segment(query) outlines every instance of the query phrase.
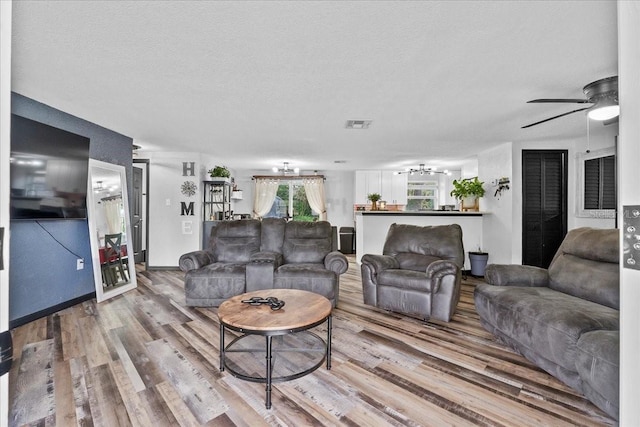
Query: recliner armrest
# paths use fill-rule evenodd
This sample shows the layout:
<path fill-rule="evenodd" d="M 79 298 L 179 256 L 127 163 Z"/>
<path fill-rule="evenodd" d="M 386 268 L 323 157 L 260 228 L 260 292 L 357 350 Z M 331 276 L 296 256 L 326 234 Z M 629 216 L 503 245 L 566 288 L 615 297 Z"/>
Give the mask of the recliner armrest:
<path fill-rule="evenodd" d="M 383 271 L 389 269 L 397 269 L 401 267 L 395 257 L 390 256 L 386 255 L 370 254 L 364 254 L 361 260 L 362 264 L 368 265 L 373 268 L 376 275 Z"/>
<path fill-rule="evenodd" d="M 199 250 L 184 254 L 180 257 L 179 262 L 179 267 L 183 272 L 187 272 L 191 270 L 196 270 L 211 263 L 215 262 L 214 256 L 209 252 L 205 250 Z"/>
<path fill-rule="evenodd" d="M 333 251 L 326 255 L 324 260 L 324 264 L 326 269 L 330 270 L 339 275 L 345 273 L 348 269 L 348 261 L 345 255 L 338 251 Z"/>
<path fill-rule="evenodd" d="M 437 260 L 427 266 L 426 273 L 427 277 L 432 283 L 432 287 L 433 293 L 438 293 L 442 279 L 446 276 L 449 275 L 457 276 L 461 274 L 460 267 L 453 262 L 449 260 Z"/>
<path fill-rule="evenodd" d="M 539 287 L 546 287 L 549 283 L 549 277 L 548 270 L 539 267 L 524 265 L 491 264 L 486 267 L 484 277 L 486 282 L 492 285 L 501 286 L 516 286 Z"/>

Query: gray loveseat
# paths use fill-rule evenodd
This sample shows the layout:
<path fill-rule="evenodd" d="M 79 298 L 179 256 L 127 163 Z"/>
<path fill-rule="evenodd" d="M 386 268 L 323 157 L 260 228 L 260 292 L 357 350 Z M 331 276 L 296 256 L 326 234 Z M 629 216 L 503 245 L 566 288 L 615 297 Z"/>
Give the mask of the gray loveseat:
<path fill-rule="evenodd" d="M 329 222 L 287 222 L 283 219 L 268 218 L 261 221 L 256 219 L 223 221 L 212 229 L 208 249 L 190 252 L 180 257 L 179 266 L 185 273 L 185 290 L 186 304 L 190 306 L 217 306 L 230 297 L 251 291 L 276 288 L 299 289 L 317 293 L 328 298 L 335 308 L 339 294 L 339 275 L 348 270 L 348 261 L 342 253 L 332 250 L 332 228 Z"/>
<path fill-rule="evenodd" d="M 541 368 L 583 394 L 597 406 L 614 418 L 618 419 L 619 349 L 619 231 L 615 229 L 577 228 L 568 233 L 553 259 L 548 269 L 519 265 L 488 265 L 485 274 L 486 284 L 477 285 L 474 292 L 475 305 L 483 326 L 504 342 Z"/>

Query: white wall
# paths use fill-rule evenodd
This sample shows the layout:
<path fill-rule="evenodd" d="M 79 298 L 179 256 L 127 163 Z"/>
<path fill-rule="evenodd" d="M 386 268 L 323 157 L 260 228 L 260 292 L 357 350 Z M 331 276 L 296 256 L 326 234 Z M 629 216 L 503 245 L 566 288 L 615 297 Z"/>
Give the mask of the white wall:
<path fill-rule="evenodd" d="M 327 217 L 329 222 L 333 225 L 339 227 L 355 227 L 354 212 L 354 199 L 355 171 L 329 171 L 325 173 L 326 180 L 325 183 L 325 194 L 327 205 Z"/>
<path fill-rule="evenodd" d="M 485 217 L 483 246 L 490 254 L 490 263 L 507 263 L 522 264 L 522 150 L 528 149 L 535 150 L 547 149 L 552 150 L 568 149 L 568 201 L 567 226 L 569 230 L 580 227 L 611 228 L 615 227 L 615 220 L 606 218 L 583 218 L 577 216 L 578 190 L 578 153 L 586 152 L 587 148 L 593 151 L 614 146 L 618 125 L 611 125 L 606 127 L 593 129 L 588 143 L 586 135 L 570 140 L 554 140 L 513 143 L 505 143 L 478 154 L 478 175 L 480 180 L 485 182 L 486 195 L 480 201 L 480 210 L 492 213 Z M 496 189 L 491 183 L 502 177 L 510 177 L 510 190 L 503 192 L 499 198 L 493 197 Z M 471 164 L 462 173 L 463 177 L 470 177 Z M 603 126 L 596 122 L 592 122 L 591 126 Z"/>
<path fill-rule="evenodd" d="M 148 268 L 174 267 L 178 265 L 179 258 L 183 253 L 201 249 L 202 235 L 202 181 L 208 178 L 207 170 L 216 165 L 225 164 L 221 159 L 199 153 L 180 153 L 140 151 L 137 157 L 149 160 L 149 233 Z M 343 226 L 354 226 L 353 201 L 354 171 L 341 172 L 330 171 L 324 174 L 328 221 L 339 228 Z M 235 214 L 252 214 L 254 183 L 252 175 L 271 174 L 273 172 L 235 169 L 231 171 L 237 188 L 243 192 L 243 200 L 232 200 L 231 208 Z M 194 181 L 199 188 L 195 196 L 187 197 L 181 193 L 181 184 L 186 181 Z M 194 201 L 194 216 L 181 216 L 181 205 L 183 201 L 187 203 Z M 195 162 L 195 176 L 183 176 L 183 162 Z M 185 225 L 191 232 L 185 231 Z"/>
<path fill-rule="evenodd" d="M 353 190 L 355 183 L 355 171 L 329 171 L 323 172 L 321 171 L 317 173 L 325 176 L 325 196 L 327 212 L 327 220 L 333 225 L 339 227 L 347 226 L 354 227 L 353 204 Z M 234 213 L 252 213 L 253 202 L 254 182 L 251 177 L 257 175 L 270 175 L 274 173 L 270 170 L 256 171 L 258 170 L 234 169 L 232 174 L 239 189 L 243 189 L 243 201 L 233 201 L 232 206 Z M 314 171 L 301 171 L 301 174 L 312 175 Z"/>
<path fill-rule="evenodd" d="M 204 166 L 200 153 L 195 153 L 148 152 L 140 154 L 140 158 L 149 158 L 149 230 L 148 267 L 176 267 L 181 254 L 200 248 L 202 214 L 201 209 L 203 170 Z M 181 193 L 181 184 L 186 181 L 194 181 L 198 187 L 198 192 L 193 197 L 187 197 Z M 188 202 L 194 201 L 194 216 L 181 216 L 181 202 Z M 195 176 L 183 176 L 183 162 L 195 162 Z"/>
<path fill-rule="evenodd" d="M 512 167 L 513 171 L 511 180 L 513 217 L 512 226 L 512 247 L 513 253 L 512 262 L 518 264 L 522 263 L 522 150 L 528 149 L 533 150 L 540 150 L 544 149 L 553 150 L 568 150 L 568 201 L 567 224 L 568 230 L 580 227 L 587 226 L 598 228 L 615 228 L 615 220 L 604 218 L 581 218 L 577 217 L 578 186 L 577 179 L 578 174 L 577 159 L 578 152 L 583 152 L 587 149 L 586 128 L 585 126 L 585 136 L 568 140 L 550 140 L 513 143 L 512 156 Z M 591 151 L 614 146 L 618 128 L 617 124 L 596 129 L 597 133 L 591 135 L 589 146 Z M 603 126 L 597 123 L 592 122 L 592 126 Z"/>
<path fill-rule="evenodd" d="M 461 178 L 464 179 L 473 178 L 478 176 L 478 172 L 479 168 L 478 163 L 478 157 L 468 158 L 462 165 L 461 168 Z"/>
<path fill-rule="evenodd" d="M 482 211 L 491 213 L 483 217 L 483 250 L 489 253 L 489 263 L 508 264 L 513 263 L 513 240 L 512 236 L 513 222 L 513 191 L 510 184 L 510 189 L 502 191 L 498 197 L 494 196 L 497 187 L 491 184 L 504 176 L 512 180 L 512 143 L 504 143 L 492 149 L 483 152 L 478 155 L 478 178 L 484 182 L 485 195 L 480 201 Z"/>
<path fill-rule="evenodd" d="M 12 2 L 8 1 L 0 1 L 0 227 L 4 227 L 5 235 L 3 246 L 4 270 L 0 271 L 0 331 L 7 331 L 9 327 L 9 225 L 9 197 L 10 191 L 9 184 L 10 132 L 11 90 L 11 24 Z M 8 422 L 8 373 L 0 378 L 0 426 L 6 426 Z"/>
<path fill-rule="evenodd" d="M 623 205 L 640 205 L 640 195 L 637 172 L 640 159 L 640 78 L 640 2 L 618 1 L 618 43 L 620 108 L 621 106 L 618 173 L 619 181 L 619 212 Z M 640 351 L 640 334 L 637 329 L 640 322 L 640 271 L 621 268 L 621 351 L 620 360 L 621 364 L 620 375 L 620 426 L 640 426 L 640 407 L 637 400 L 640 395 L 640 373 L 637 362 Z"/>

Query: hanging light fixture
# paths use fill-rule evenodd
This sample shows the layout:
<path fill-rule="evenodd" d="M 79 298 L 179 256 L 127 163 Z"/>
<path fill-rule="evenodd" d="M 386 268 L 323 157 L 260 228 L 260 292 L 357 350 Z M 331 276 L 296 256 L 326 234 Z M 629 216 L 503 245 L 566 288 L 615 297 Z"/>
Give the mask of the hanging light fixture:
<path fill-rule="evenodd" d="M 281 173 L 284 175 L 299 175 L 300 170 L 296 167 L 297 168 L 290 168 L 288 162 L 283 162 L 283 168 L 279 168 L 275 166 L 272 168 L 273 172 L 277 173 Z"/>
<path fill-rule="evenodd" d="M 420 164 L 418 169 L 410 168 L 404 171 L 398 171 L 393 173 L 397 175 L 407 173 L 410 175 L 418 174 L 421 175 L 428 175 L 441 174 L 450 176 L 451 172 L 447 170 L 440 171 L 430 167 L 425 169 L 425 164 Z"/>
<path fill-rule="evenodd" d="M 620 115 L 620 108 L 616 99 L 612 96 L 604 96 L 598 100 L 594 106 L 588 111 L 588 117 L 593 120 L 603 121 L 612 119 Z"/>

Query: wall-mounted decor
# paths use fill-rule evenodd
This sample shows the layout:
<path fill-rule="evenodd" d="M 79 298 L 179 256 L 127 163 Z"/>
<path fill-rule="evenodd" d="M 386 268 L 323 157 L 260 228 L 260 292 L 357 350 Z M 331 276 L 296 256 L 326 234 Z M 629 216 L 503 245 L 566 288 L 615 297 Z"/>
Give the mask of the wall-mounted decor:
<path fill-rule="evenodd" d="M 191 197 L 195 195 L 198 187 L 197 186 L 193 181 L 185 181 L 181 186 L 181 193 L 186 196 Z"/>
<path fill-rule="evenodd" d="M 640 270 L 640 205 L 627 205 L 623 207 L 623 264 L 624 268 Z"/>

